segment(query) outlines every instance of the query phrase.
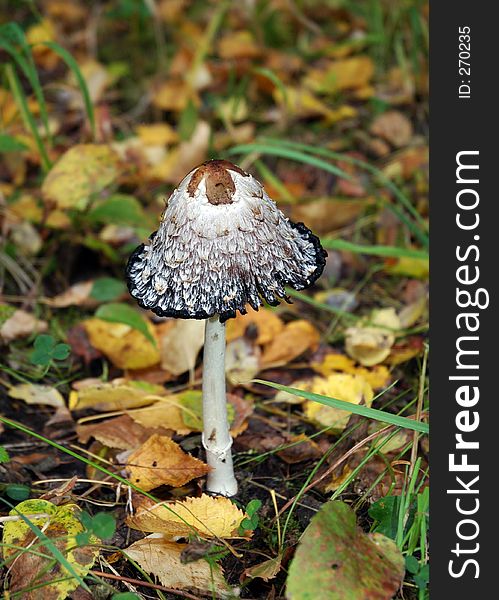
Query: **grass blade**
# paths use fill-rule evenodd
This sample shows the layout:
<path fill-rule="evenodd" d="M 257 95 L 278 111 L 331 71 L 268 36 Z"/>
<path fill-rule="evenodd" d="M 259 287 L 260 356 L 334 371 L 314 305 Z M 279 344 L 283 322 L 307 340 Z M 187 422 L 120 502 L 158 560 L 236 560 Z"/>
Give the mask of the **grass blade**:
<path fill-rule="evenodd" d="M 349 251 L 354 253 L 371 255 L 385 257 L 392 257 L 396 258 L 405 257 L 423 259 L 428 259 L 428 253 L 424 251 L 415 249 L 390 246 L 376 245 L 363 245 L 357 244 L 341 239 L 330 239 L 326 238 L 321 240 L 323 247 L 327 249 Z"/>
<path fill-rule="evenodd" d="M 318 394 L 301 390 L 271 382 L 255 379 L 254 381 L 268 386 L 278 390 L 287 392 L 293 395 L 317 402 L 330 407 L 348 411 L 374 420 L 427 434 L 429 431 L 429 427 L 427 423 L 416 421 L 408 418 L 360 405 L 356 405 L 348 402 Z"/>
<path fill-rule="evenodd" d="M 283 158 L 287 158 L 319 168 L 341 178 L 352 181 L 352 177 L 347 173 L 341 169 L 325 161 L 298 150 L 271 145 L 266 145 L 262 143 L 255 143 L 251 144 L 239 145 L 232 148 L 228 151 L 228 155 L 237 154 L 248 154 L 252 152 L 277 156 Z"/>
<path fill-rule="evenodd" d="M 77 81 L 81 91 L 86 111 L 90 125 L 93 137 L 95 138 L 95 120 L 94 109 L 86 82 L 82 74 L 78 64 L 72 55 L 64 48 L 54 42 L 47 41 L 39 44 L 49 48 L 59 55 L 73 73 Z"/>
<path fill-rule="evenodd" d="M 6 67 L 7 78 L 9 82 L 14 98 L 17 104 L 26 127 L 32 133 L 40 153 L 42 163 L 42 167 L 45 172 L 49 171 L 51 167 L 51 162 L 46 151 L 44 144 L 39 133 L 33 116 L 29 109 L 27 101 L 19 80 L 14 68 L 10 63 Z"/>

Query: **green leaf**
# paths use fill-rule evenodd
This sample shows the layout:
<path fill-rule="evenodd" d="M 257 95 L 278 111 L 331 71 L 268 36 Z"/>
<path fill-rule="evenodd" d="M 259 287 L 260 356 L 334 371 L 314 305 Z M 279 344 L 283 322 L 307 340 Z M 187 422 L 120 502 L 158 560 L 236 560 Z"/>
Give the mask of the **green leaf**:
<path fill-rule="evenodd" d="M 354 253 L 386 257 L 394 257 L 398 258 L 403 257 L 416 258 L 424 260 L 428 260 L 428 254 L 426 251 L 409 248 L 402 248 L 390 246 L 372 245 L 360 245 L 345 240 L 322 238 L 321 242 L 324 248 L 328 249 L 349 251 Z"/>
<path fill-rule="evenodd" d="M 28 486 L 20 484 L 8 484 L 5 489 L 6 494 L 12 499 L 18 501 L 23 501 L 29 498 L 31 490 Z"/>
<path fill-rule="evenodd" d="M 122 323 L 126 324 L 142 333 L 155 347 L 157 345 L 156 341 L 150 332 L 147 326 L 147 323 L 135 309 L 124 303 L 110 303 L 102 306 L 96 311 L 95 316 L 100 319 L 111 322 Z"/>
<path fill-rule="evenodd" d="M 0 446 L 0 464 L 3 463 L 9 462 L 10 461 L 10 457 L 6 449 L 2 446 Z"/>
<path fill-rule="evenodd" d="M 406 555 L 405 562 L 406 568 L 409 573 L 414 574 L 418 573 L 420 569 L 420 565 L 418 560 L 415 556 L 411 555 L 407 556 Z"/>
<path fill-rule="evenodd" d="M 101 539 L 107 539 L 111 538 L 114 534 L 116 529 L 116 520 L 112 514 L 102 512 L 97 514 L 92 518 L 91 525 L 91 529 L 94 534 Z"/>
<path fill-rule="evenodd" d="M 43 351 L 49 353 L 55 345 L 55 339 L 50 335 L 46 334 L 38 335 L 34 342 L 34 348 L 39 351 Z"/>
<path fill-rule="evenodd" d="M 25 144 L 21 142 L 14 137 L 7 134 L 0 134 L 0 152 L 17 152 L 26 150 L 29 148 Z"/>
<path fill-rule="evenodd" d="M 262 502 L 258 499 L 253 499 L 247 504 L 246 509 L 246 513 L 247 513 L 249 517 L 251 517 L 257 513 L 260 509 L 262 505 Z"/>
<path fill-rule="evenodd" d="M 401 496 L 386 496 L 373 503 L 368 511 L 369 516 L 377 522 L 373 531 L 383 534 L 392 539 L 395 539 L 398 528 L 398 521 L 401 502 Z"/>
<path fill-rule="evenodd" d="M 113 300 L 121 296 L 126 289 L 125 284 L 121 281 L 117 279 L 109 277 L 103 277 L 95 280 L 90 293 L 90 296 L 96 300 L 104 302 Z"/>
<path fill-rule="evenodd" d="M 360 405 L 357 405 L 337 399 L 310 392 L 305 391 L 258 379 L 253 381 L 273 388 L 287 392 L 293 395 L 315 401 L 325 405 L 343 410 L 385 423 L 408 429 L 425 433 L 429 433 L 429 427 L 427 423 L 417 421 L 390 413 Z"/>
<path fill-rule="evenodd" d="M 71 351 L 71 347 L 69 345 L 62 343 L 58 343 L 53 349 L 51 353 L 52 357 L 53 358 L 57 360 L 65 360 L 69 355 Z"/>
<path fill-rule="evenodd" d="M 329 502 L 324 504 L 304 532 L 289 570 L 286 597 L 290 600 L 357 600 L 374 597 L 378 600 L 390 600 L 398 589 L 403 579 L 405 571 L 403 557 L 393 541 L 379 534 L 364 534 L 357 525 L 355 514 L 349 506 L 342 502 Z"/>
<path fill-rule="evenodd" d="M 139 596 L 131 592 L 123 592 L 121 593 L 113 594 L 112 599 L 113 600 L 139 600 Z"/>
<path fill-rule="evenodd" d="M 130 195 L 122 194 L 114 194 L 108 198 L 97 203 L 93 206 L 88 215 L 91 220 L 99 223 L 120 225 L 136 227 L 142 225 L 150 225 L 150 220 L 145 213 L 141 204 L 136 198 Z"/>
<path fill-rule="evenodd" d="M 182 140 L 188 140 L 190 139 L 195 128 L 198 120 L 198 111 L 191 98 L 188 102 L 181 114 L 178 129 L 179 127 L 179 135 Z"/>

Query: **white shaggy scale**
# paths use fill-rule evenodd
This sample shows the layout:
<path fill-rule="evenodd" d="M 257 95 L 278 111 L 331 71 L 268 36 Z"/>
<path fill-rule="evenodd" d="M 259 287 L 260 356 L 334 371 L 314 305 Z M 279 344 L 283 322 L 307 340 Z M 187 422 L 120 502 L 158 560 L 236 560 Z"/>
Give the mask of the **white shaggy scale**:
<path fill-rule="evenodd" d="M 323 270 L 325 254 L 317 238 L 302 224 L 296 225 L 288 220 L 266 193 L 260 183 L 250 175 L 227 168 L 235 187 L 229 203 L 211 204 L 207 196 L 206 175 L 201 178 L 195 190 L 188 188 L 192 178 L 202 166 L 189 173 L 170 197 L 159 228 L 146 245 L 138 248 L 130 259 L 127 270 L 130 293 L 144 307 L 164 316 L 205 319 L 218 313 L 222 322 L 235 315 L 237 310 L 244 313 L 247 302 L 256 309 L 263 304 L 262 298 L 272 305 L 278 304 L 280 299 L 286 299 L 285 284 L 301 290 L 316 280 Z"/>

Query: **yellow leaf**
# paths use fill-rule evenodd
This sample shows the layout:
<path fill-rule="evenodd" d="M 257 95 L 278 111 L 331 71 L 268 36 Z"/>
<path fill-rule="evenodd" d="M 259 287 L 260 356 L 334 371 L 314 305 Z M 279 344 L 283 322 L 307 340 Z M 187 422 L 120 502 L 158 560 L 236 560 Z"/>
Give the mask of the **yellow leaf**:
<path fill-rule="evenodd" d="M 328 94 L 343 90 L 357 88 L 363 88 L 368 84 L 374 73 L 374 64 L 371 58 L 367 56 L 357 56 L 330 62 L 325 69 L 311 69 L 305 78 L 304 83 L 307 87 L 316 92 Z"/>
<path fill-rule="evenodd" d="M 262 358 L 262 366 L 285 364 L 296 358 L 309 349 L 315 350 L 319 343 L 320 337 L 320 333 L 312 324 L 305 320 L 298 320 L 286 324 L 283 330 L 278 334 L 274 338 L 265 348 Z"/>
<path fill-rule="evenodd" d="M 374 395 L 371 387 L 363 377 L 357 375 L 341 374 L 333 374 L 326 378 L 322 378 L 318 377 L 313 379 L 309 391 L 354 404 L 358 405 L 362 403 L 369 407 L 371 406 Z M 330 427 L 337 431 L 342 431 L 348 423 L 351 413 L 347 411 L 323 405 L 308 399 L 304 405 L 304 413 L 308 418 L 317 422 L 322 425 Z"/>
<path fill-rule="evenodd" d="M 395 339 L 395 333 L 400 327 L 400 320 L 393 308 L 372 311 L 369 321 L 360 322 L 358 326 L 350 327 L 346 330 L 345 348 L 348 354 L 364 366 L 372 366 L 381 362 L 387 358 L 394 343 Z"/>
<path fill-rule="evenodd" d="M 22 400 L 28 404 L 37 404 L 55 407 L 55 408 L 64 407 L 65 405 L 64 399 L 60 392 L 55 388 L 47 385 L 27 383 L 24 383 L 15 385 L 8 389 L 8 395 L 13 398 Z"/>
<path fill-rule="evenodd" d="M 308 89 L 288 86 L 284 95 L 280 88 L 275 88 L 273 94 L 275 101 L 282 106 L 284 110 L 298 118 L 307 118 L 317 116 L 322 116 L 331 124 L 349 118 L 354 118 L 357 114 L 357 110 L 351 106 L 343 105 L 336 109 L 329 108 L 323 101 L 318 98 Z"/>
<path fill-rule="evenodd" d="M 150 404 L 158 399 L 158 396 L 164 395 L 165 391 L 163 387 L 145 382 L 133 381 L 128 381 L 124 379 L 116 379 L 110 382 L 95 381 L 93 380 L 80 382 L 77 384 L 78 388 L 70 393 L 69 404 L 69 410 L 80 410 L 88 408 L 101 411 L 125 410 Z"/>
<path fill-rule="evenodd" d="M 81 144 L 72 147 L 64 154 L 50 171 L 42 184 L 42 192 L 45 202 L 63 209 L 72 208 L 82 210 L 86 208 L 92 196 L 98 193 L 115 180 L 118 174 L 118 158 L 115 152 L 109 147 L 105 145 L 87 144 Z"/>
<path fill-rule="evenodd" d="M 245 315 L 238 313 L 236 317 L 228 321 L 226 325 L 226 338 L 228 343 L 238 338 L 243 337 L 248 327 L 252 324 L 257 330 L 256 344 L 264 345 L 272 341 L 272 339 L 284 329 L 284 323 L 276 313 L 266 308 L 260 308 L 258 312 L 247 305 L 248 313 Z"/>
<path fill-rule="evenodd" d="M 396 259 L 396 263 L 391 263 L 385 266 L 385 271 L 392 275 L 401 275 L 421 279 L 427 279 L 429 275 L 429 260 L 426 258 L 401 257 Z"/>
<path fill-rule="evenodd" d="M 142 125 L 137 126 L 136 131 L 141 141 L 146 145 L 170 145 L 176 143 L 178 140 L 178 135 L 172 127 L 166 123 L 152 123 L 154 124 Z"/>
<path fill-rule="evenodd" d="M 47 500 L 31 499 L 18 504 L 8 515 L 13 518 L 4 523 L 3 540 L 3 557 L 7 562 L 10 573 L 10 592 L 19 594 L 23 598 L 44 598 L 52 600 L 63 600 L 78 587 L 79 582 L 64 564 L 52 558 L 47 558 L 42 554 L 49 554 L 42 545 L 40 549 L 41 555 L 27 551 L 20 553 L 15 546 L 27 549 L 37 544 L 38 538 L 26 521 L 18 515 L 22 514 L 29 518 L 31 524 L 42 530 L 44 534 L 61 553 L 79 577 L 84 578 L 93 564 L 99 552 L 96 536 L 91 536 L 89 545 L 82 545 L 76 542 L 76 536 L 84 530 L 78 518 L 79 507 L 74 504 L 57 506 Z M 21 590 L 36 589 L 44 591 L 38 594 Z"/>
<path fill-rule="evenodd" d="M 386 387 L 390 380 L 390 373 L 386 366 L 382 365 L 377 365 L 372 368 L 357 367 L 353 360 L 342 354 L 335 354 L 331 353 L 326 355 L 321 363 L 311 363 L 314 370 L 326 377 L 336 372 L 342 372 L 361 376 L 370 384 L 373 389 L 380 389 Z"/>
<path fill-rule="evenodd" d="M 196 93 L 188 83 L 187 81 L 180 79 L 171 79 L 155 87 L 153 91 L 152 101 L 155 106 L 165 111 L 169 111 L 182 112 L 186 107 L 191 99 L 197 107 L 200 103 Z"/>
<path fill-rule="evenodd" d="M 205 538 L 228 538 L 236 536 L 239 527 L 246 514 L 227 498 L 221 497 L 214 497 L 204 494 L 200 497 L 187 499 L 183 501 L 154 504 L 149 499 L 143 498 L 133 514 L 127 520 L 127 524 L 132 528 L 147 532 L 162 533 L 170 539 L 177 537 L 187 537 L 193 533 Z"/>
<path fill-rule="evenodd" d="M 177 433 L 184 435 L 190 433 L 192 429 L 187 427 L 183 419 L 183 408 L 177 396 L 173 395 L 169 395 L 146 408 L 130 411 L 129 416 L 135 421 L 144 427 L 154 427 L 161 426 L 165 428 L 174 430 Z"/>
<path fill-rule="evenodd" d="M 243 30 L 229 33 L 223 36 L 218 43 L 218 51 L 221 58 L 230 59 L 253 58 L 258 57 L 262 52 L 260 48 L 249 31 Z"/>
<path fill-rule="evenodd" d="M 181 590 L 195 590 L 219 597 L 231 597 L 229 586 L 225 581 L 221 567 L 214 561 L 209 562 L 201 558 L 197 560 L 186 562 L 182 561 L 181 554 L 188 545 L 169 541 L 162 537 L 152 534 L 144 539 L 137 541 L 124 551 L 128 556 L 139 564 L 141 568 L 157 577 L 161 583 L 169 588 Z"/>
<path fill-rule="evenodd" d="M 159 349 L 152 344 L 141 332 L 125 324 L 108 322 L 94 317 L 83 322 L 86 331 L 93 346 L 105 354 L 114 365 L 122 369 L 140 369 L 150 367 L 159 363 L 160 359 Z M 157 339 L 155 330 L 151 323 L 147 321 L 147 326 L 152 336 Z"/>
<path fill-rule="evenodd" d="M 129 456 L 127 464 L 130 480 L 146 492 L 165 484 L 175 487 L 179 487 L 194 479 L 202 476 L 208 473 L 209 467 L 201 461 L 185 453 L 180 447 L 168 437 L 155 434 L 146 442 Z"/>

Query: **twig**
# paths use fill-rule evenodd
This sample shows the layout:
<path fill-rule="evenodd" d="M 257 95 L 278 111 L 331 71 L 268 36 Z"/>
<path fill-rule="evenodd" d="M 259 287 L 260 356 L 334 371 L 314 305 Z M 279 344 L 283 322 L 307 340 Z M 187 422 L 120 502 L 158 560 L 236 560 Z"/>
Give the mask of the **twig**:
<path fill-rule="evenodd" d="M 89 573 L 98 577 L 106 578 L 110 579 L 129 583 L 133 585 L 136 585 L 167 592 L 170 593 L 194 600 L 201 600 L 199 596 L 192 595 L 190 593 L 160 585 L 142 581 L 138 579 L 130 578 L 116 575 L 99 571 L 91 570 L 90 569 Z"/>

